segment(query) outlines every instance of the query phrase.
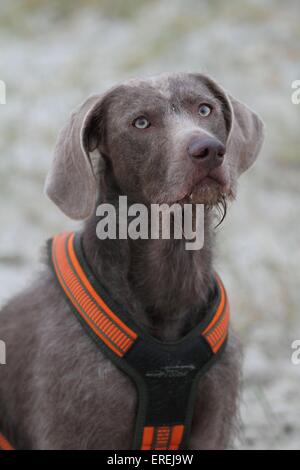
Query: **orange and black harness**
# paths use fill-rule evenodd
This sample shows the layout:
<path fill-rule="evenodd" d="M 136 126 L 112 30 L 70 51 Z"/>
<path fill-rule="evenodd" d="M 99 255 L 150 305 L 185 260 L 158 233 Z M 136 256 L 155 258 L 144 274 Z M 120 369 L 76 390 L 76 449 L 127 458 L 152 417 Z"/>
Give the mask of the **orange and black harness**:
<path fill-rule="evenodd" d="M 207 310 L 203 321 L 199 324 L 182 339 L 175 342 L 161 342 L 150 335 L 138 325 L 124 309 L 118 305 L 96 279 L 87 263 L 82 250 L 80 234 L 69 232 L 54 237 L 49 243 L 51 261 L 57 280 L 75 315 L 103 353 L 111 359 L 113 363 L 131 378 L 136 385 L 139 399 L 136 415 L 133 449 L 152 450 L 174 450 L 187 448 L 196 395 L 197 385 L 200 378 L 220 356 L 226 345 L 229 319 L 229 306 L 225 289 L 219 277 L 215 275 L 215 289 L 214 296 Z M 0 448 L 11 449 L 10 445 L 0 433 Z"/>

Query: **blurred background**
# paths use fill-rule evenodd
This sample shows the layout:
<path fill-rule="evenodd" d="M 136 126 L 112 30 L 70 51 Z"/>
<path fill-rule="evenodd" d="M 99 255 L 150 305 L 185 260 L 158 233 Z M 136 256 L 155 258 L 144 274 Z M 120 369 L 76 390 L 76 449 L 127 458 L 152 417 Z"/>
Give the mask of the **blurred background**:
<path fill-rule="evenodd" d="M 300 338 L 300 242 L 300 131 L 300 107 L 291 103 L 291 82 L 300 78 L 300 20 L 298 0 L 197 1 L 193 0 L 54 0 L 50 2 L 31 0 L 9 0 L 0 2 L 0 77 L 7 85 L 6 105 L 0 104 L 0 306 L 14 293 L 30 282 L 45 238 L 75 224 L 67 219 L 43 196 L 43 185 L 57 134 L 72 109 L 90 94 L 104 89 L 114 83 L 128 77 L 155 74 L 162 71 L 201 71 L 211 75 L 233 94 L 260 113 L 266 124 L 266 141 L 257 164 L 241 178 L 238 199 L 230 208 L 228 216 L 219 229 L 217 267 L 224 279 L 231 301 L 233 323 L 241 336 L 245 349 L 244 372 L 244 390 L 242 400 L 243 433 L 236 446 L 241 449 L 300 449 L 300 367 L 291 363 L 291 342 Z"/>

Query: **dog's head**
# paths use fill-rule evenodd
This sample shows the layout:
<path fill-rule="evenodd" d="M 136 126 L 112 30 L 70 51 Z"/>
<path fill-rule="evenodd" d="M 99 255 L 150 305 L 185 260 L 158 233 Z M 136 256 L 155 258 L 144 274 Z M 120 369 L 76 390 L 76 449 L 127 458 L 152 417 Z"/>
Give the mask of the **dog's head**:
<path fill-rule="evenodd" d="M 95 207 L 98 184 L 90 154 L 97 150 L 99 162 L 113 179 L 115 187 L 133 201 L 146 203 L 164 203 L 184 202 L 190 199 L 194 202 L 215 205 L 224 197 L 235 197 L 237 177 L 252 164 L 258 155 L 263 139 L 263 124 L 257 115 L 243 104 L 230 96 L 213 80 L 201 74 L 182 74 L 165 75 L 143 80 L 131 80 L 113 88 L 103 95 L 92 96 L 74 113 L 59 136 L 53 164 L 46 181 L 46 193 L 66 214 L 75 219 L 83 219 L 89 216 Z"/>

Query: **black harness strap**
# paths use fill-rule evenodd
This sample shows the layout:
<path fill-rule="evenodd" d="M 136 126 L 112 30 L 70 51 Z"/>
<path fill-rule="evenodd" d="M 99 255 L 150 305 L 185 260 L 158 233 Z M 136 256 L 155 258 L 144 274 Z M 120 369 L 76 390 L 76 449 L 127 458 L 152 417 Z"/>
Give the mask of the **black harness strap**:
<path fill-rule="evenodd" d="M 96 279 L 87 263 L 82 250 L 80 234 L 64 233 L 53 238 L 49 244 L 52 263 L 57 279 L 76 316 L 104 354 L 108 355 L 113 363 L 131 377 L 136 385 L 139 396 L 133 445 L 133 449 L 154 450 L 173 450 L 187 448 L 196 395 L 198 380 L 219 357 L 226 345 L 229 319 L 229 307 L 225 290 L 221 280 L 216 275 L 214 297 L 207 310 L 204 320 L 179 341 L 173 342 L 161 342 L 150 335 L 134 322 L 129 313 L 116 304 Z"/>

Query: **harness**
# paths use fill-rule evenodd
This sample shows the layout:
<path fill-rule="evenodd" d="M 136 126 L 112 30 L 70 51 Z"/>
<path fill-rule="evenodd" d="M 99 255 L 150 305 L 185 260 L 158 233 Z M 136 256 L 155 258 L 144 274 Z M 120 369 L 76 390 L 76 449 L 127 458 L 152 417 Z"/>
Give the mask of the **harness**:
<path fill-rule="evenodd" d="M 229 314 L 229 306 L 225 289 L 219 277 L 215 274 L 214 283 L 214 292 L 203 320 L 182 339 L 171 342 L 162 342 L 153 337 L 135 323 L 129 313 L 116 303 L 94 276 L 84 256 L 81 243 L 81 235 L 73 232 L 65 232 L 48 241 L 51 263 L 57 280 L 75 315 L 103 353 L 120 369 L 132 379 L 136 386 L 138 394 L 138 405 L 136 413 L 133 449 L 150 450 L 174 450 L 187 448 L 196 396 L 198 382 L 200 378 L 218 359 L 225 348 L 228 334 Z"/>

